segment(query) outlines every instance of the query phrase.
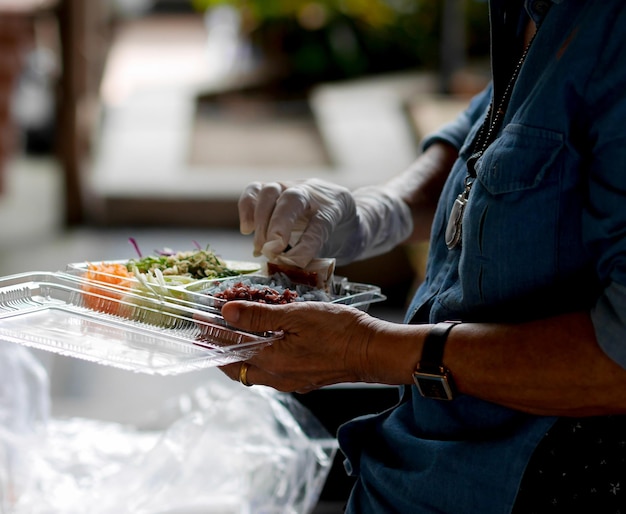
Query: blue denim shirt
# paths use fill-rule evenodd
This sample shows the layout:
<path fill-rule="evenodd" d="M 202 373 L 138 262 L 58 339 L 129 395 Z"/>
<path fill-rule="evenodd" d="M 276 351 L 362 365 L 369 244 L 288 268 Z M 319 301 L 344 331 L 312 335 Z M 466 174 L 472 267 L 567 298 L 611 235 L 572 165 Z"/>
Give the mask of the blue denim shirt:
<path fill-rule="evenodd" d="M 599 344 L 610 357 L 626 368 L 626 108 L 626 2 L 622 0 L 554 0 L 543 20 L 545 0 L 526 1 L 526 8 L 542 24 L 514 87 L 502 130 L 476 164 L 477 174 L 464 215 L 461 246 L 449 251 L 444 243 L 444 233 L 452 203 L 463 188 L 471 143 L 487 111 L 493 88 L 503 87 L 497 73 L 488 89 L 474 99 L 465 113 L 425 141 L 426 146 L 437 140 L 449 141 L 461 152 L 445 185 L 432 229 L 427 275 L 409 307 L 406 320 L 414 323 L 456 319 L 467 321 L 520 322 L 582 309 L 591 312 Z M 534 449 L 556 419 L 529 415 L 464 395 L 450 402 L 423 399 L 413 387 L 405 387 L 399 404 L 385 413 L 360 418 L 340 427 L 339 440 L 346 457 L 346 469 L 358 478 L 348 506 L 349 513 L 506 514 L 512 509 L 523 472 Z M 503 30 L 501 11 L 512 0 L 491 0 L 494 71 L 506 66 L 497 50 L 511 31 Z"/>

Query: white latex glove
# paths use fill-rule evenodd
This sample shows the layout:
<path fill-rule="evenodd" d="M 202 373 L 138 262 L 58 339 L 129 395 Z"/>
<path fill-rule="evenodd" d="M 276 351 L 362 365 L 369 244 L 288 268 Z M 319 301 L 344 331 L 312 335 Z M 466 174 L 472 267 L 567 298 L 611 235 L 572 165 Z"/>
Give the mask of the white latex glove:
<path fill-rule="evenodd" d="M 254 256 L 264 255 L 269 261 L 305 267 L 314 257 L 334 257 L 339 265 L 381 254 L 391 249 L 410 235 L 413 227 L 410 209 L 400 198 L 379 188 L 371 187 L 357 189 L 354 193 L 344 187 L 317 179 L 310 179 L 306 181 L 263 184 L 256 182 L 247 186 L 239 200 L 240 231 L 244 234 L 254 233 Z"/>

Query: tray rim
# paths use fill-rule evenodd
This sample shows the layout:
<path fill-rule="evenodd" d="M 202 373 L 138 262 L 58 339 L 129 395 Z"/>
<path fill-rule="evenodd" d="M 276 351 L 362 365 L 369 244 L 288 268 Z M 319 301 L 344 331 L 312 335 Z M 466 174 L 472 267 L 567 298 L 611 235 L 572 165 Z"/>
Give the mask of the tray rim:
<path fill-rule="evenodd" d="M 133 320 L 61 301 L 46 303 L 43 299 L 41 304 L 27 307 L 15 308 L 0 313 L 0 324 L 1 338 L 13 342 L 63 355 L 68 355 L 106 365 L 154 374 L 173 374 L 178 367 L 181 372 L 221 365 L 214 363 L 217 359 L 235 361 L 244 359 L 237 357 L 237 353 L 248 353 L 270 344 L 283 336 L 279 332 L 256 334 L 231 327 L 218 315 L 201 310 L 193 310 L 183 306 L 134 295 L 149 306 L 141 305 L 137 306 L 128 301 L 122 302 L 132 307 L 156 312 L 162 316 L 173 316 L 180 320 L 190 321 L 208 330 L 227 331 L 248 339 L 221 346 L 205 344 L 200 341 L 184 336 L 179 332 L 143 322 Z M 111 327 L 116 330 L 131 331 L 139 337 L 157 340 L 177 345 L 188 346 L 201 354 L 190 356 L 179 352 L 180 357 L 188 357 L 179 363 L 161 368 L 152 367 L 140 369 L 140 365 L 122 367 L 118 361 L 98 362 L 99 356 L 90 356 L 88 352 L 78 356 L 65 349 L 61 340 L 55 346 L 36 344 L 24 337 L 20 338 L 18 333 L 3 329 L 2 320 L 21 317 L 50 309 L 62 311 L 72 316 L 78 316 L 100 326 Z M 109 302 L 119 302 L 114 298 L 84 291 L 78 287 L 82 284 L 61 273 L 45 272 L 31 272 L 0 277 L 0 294 L 5 293 L 19 294 L 36 288 L 38 292 L 44 289 L 56 288 L 62 290 L 64 294 L 90 295 L 102 298 Z M 95 285 L 102 292 L 120 292 Z M 74 335 L 68 334 L 68 346 Z M 174 310 L 174 312 L 163 312 L 163 308 Z M 187 316 L 173 313 L 183 311 Z M 173 372 L 164 373 L 168 369 Z M 153 309 L 155 305 L 160 309 Z"/>
<path fill-rule="evenodd" d="M 243 273 L 239 275 L 225 277 L 196 279 L 184 284 L 158 286 L 154 288 L 163 287 L 170 292 L 188 295 L 193 299 L 190 301 L 185 299 L 168 296 L 165 300 L 179 304 L 193 306 L 204 311 L 219 313 L 220 307 L 224 302 L 209 302 L 203 301 L 208 294 L 190 290 L 189 288 L 200 283 L 222 281 L 248 277 L 261 276 L 268 277 L 260 270 L 256 272 Z M 335 283 L 344 282 L 350 287 L 358 286 L 367 288 L 368 290 L 331 299 L 328 303 L 343 304 L 356 308 L 367 307 L 372 304 L 387 300 L 380 287 L 375 285 L 349 281 L 346 277 L 335 276 Z M 65 272 L 79 280 L 91 282 L 90 280 L 76 274 L 87 271 L 86 267 L 93 261 L 84 261 L 67 264 Z M 96 262 L 115 264 L 125 264 L 129 259 L 125 260 L 104 260 Z M 134 276 L 127 279 L 134 284 L 141 284 L 141 280 Z M 128 290 L 133 288 L 116 285 L 112 287 L 122 290 Z M 118 277 L 112 274 L 101 272 L 95 272 L 108 277 Z M 225 259 L 225 262 L 245 262 Z M 155 296 L 162 297 L 159 293 L 153 290 Z M 212 303 L 221 304 L 217 307 Z M 351 298 L 357 301 L 350 302 Z"/>

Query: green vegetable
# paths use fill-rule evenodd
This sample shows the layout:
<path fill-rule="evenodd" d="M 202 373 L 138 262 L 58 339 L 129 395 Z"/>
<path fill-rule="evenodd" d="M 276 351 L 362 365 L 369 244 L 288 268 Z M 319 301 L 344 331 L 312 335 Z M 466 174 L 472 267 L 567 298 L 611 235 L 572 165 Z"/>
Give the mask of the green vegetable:
<path fill-rule="evenodd" d="M 164 277 L 173 276 L 182 276 L 194 279 L 230 277 L 240 274 L 240 272 L 229 269 L 224 261 L 217 256 L 214 252 L 208 248 L 177 252 L 166 249 L 154 256 L 147 256 L 129 260 L 127 266 L 129 271 L 137 270 L 146 274 L 159 270 Z"/>

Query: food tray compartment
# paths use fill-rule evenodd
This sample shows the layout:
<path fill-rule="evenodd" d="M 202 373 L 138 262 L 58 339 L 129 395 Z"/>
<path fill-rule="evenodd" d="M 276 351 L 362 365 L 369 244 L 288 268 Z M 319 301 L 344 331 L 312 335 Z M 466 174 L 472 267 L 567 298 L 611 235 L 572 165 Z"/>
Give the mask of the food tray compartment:
<path fill-rule="evenodd" d="M 344 277 L 335 276 L 330 287 L 329 291 L 320 291 L 308 286 L 293 284 L 284 276 L 279 277 L 256 274 L 250 274 L 243 276 L 209 280 L 202 280 L 188 284 L 182 288 L 189 292 L 189 300 L 195 304 L 204 305 L 215 310 L 219 311 L 227 300 L 215 296 L 216 293 L 240 282 L 254 287 L 267 286 L 282 292 L 284 287 L 295 290 L 301 300 L 318 301 L 348 305 L 366 311 L 372 303 L 383 301 L 387 298 L 381 293 L 381 289 L 377 286 L 366 284 L 351 282 Z"/>
<path fill-rule="evenodd" d="M 157 278 L 144 275 L 139 278 L 135 276 L 122 277 L 107 272 L 88 270 L 89 262 L 69 263 L 63 273 L 80 282 L 95 283 L 104 287 L 115 289 L 125 292 L 132 292 L 161 301 L 165 301 L 187 307 L 192 309 L 201 307 L 206 311 L 206 305 L 198 305 L 196 296 L 190 295 L 186 287 L 201 280 L 182 276 L 163 276 L 164 282 L 158 282 Z M 260 270 L 260 265 L 252 262 L 228 260 L 224 260 L 227 266 L 234 271 L 239 270 L 241 274 L 235 276 L 240 276 Z M 126 264 L 128 260 L 115 260 L 113 261 L 103 261 L 102 264 Z"/>
<path fill-rule="evenodd" d="M 118 288 L 124 290 L 139 288 L 144 295 L 192 308 L 218 312 L 225 301 L 211 295 L 211 290 L 221 283 L 243 280 L 249 280 L 257 284 L 267 284 L 272 278 L 259 272 L 243 273 L 239 276 L 212 279 L 188 280 L 179 280 L 172 278 L 172 284 L 161 284 L 140 282 L 136 277 L 129 277 L 123 284 L 116 285 L 112 283 L 120 277 L 96 271 L 95 276 L 101 277 L 108 287 Z M 349 305 L 364 311 L 368 310 L 371 304 L 386 300 L 379 287 L 374 285 L 352 282 L 344 277 L 335 276 L 330 287 L 328 302 Z M 83 277 L 87 273 L 88 262 L 68 264 L 65 272 L 79 280 L 87 280 Z M 254 263 L 239 261 L 225 260 L 229 267 L 248 271 L 252 268 Z M 105 261 L 105 263 L 124 263 L 127 261 Z M 307 286 L 297 286 L 302 289 Z"/>
<path fill-rule="evenodd" d="M 237 330 L 230 326 L 218 315 L 109 288 L 90 283 L 88 288 L 74 277 L 60 274 L 38 272 L 33 274 L 20 274 L 0 279 L 0 339 L 56 353 L 128 370 L 150 374 L 171 375 L 216 366 L 247 359 L 262 347 L 282 336 L 279 332 L 258 334 Z"/>

